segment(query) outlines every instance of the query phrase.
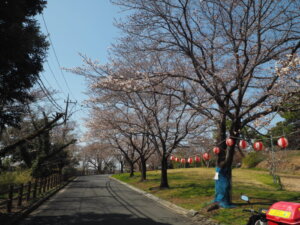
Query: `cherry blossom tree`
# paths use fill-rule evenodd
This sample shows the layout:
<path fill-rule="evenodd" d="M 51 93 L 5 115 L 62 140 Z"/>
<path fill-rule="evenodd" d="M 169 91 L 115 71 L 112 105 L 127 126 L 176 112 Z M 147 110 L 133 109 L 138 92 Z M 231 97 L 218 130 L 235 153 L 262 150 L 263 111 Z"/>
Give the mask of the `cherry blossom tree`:
<path fill-rule="evenodd" d="M 159 63 L 159 59 L 153 58 L 142 62 L 137 59 L 136 55 L 132 54 L 127 57 L 116 59 L 111 63 L 106 65 L 102 65 L 83 56 L 85 66 L 70 70 L 74 73 L 80 74 L 88 78 L 90 86 L 89 87 L 91 97 L 89 101 L 91 105 L 101 112 L 97 119 L 92 119 L 93 123 L 101 124 L 102 125 L 106 123 L 100 121 L 104 119 L 109 122 L 110 126 L 114 129 L 114 133 L 109 134 L 110 138 L 113 136 L 122 136 L 122 140 L 129 140 L 129 145 L 134 148 L 139 155 L 139 159 L 142 163 L 142 170 L 145 174 L 145 170 L 144 156 L 146 152 L 153 153 L 153 149 L 159 153 L 161 164 L 161 188 L 169 187 L 167 175 L 168 159 L 173 150 L 177 148 L 186 138 L 196 132 L 204 132 L 207 127 L 202 125 L 208 121 L 203 121 L 196 110 L 176 97 L 177 90 L 165 89 L 165 85 L 159 85 L 161 79 L 147 79 L 147 71 L 151 70 L 155 64 Z M 181 84 L 177 81 L 173 81 L 173 86 L 176 87 Z M 141 76 L 148 80 L 149 82 L 140 81 Z M 107 127 L 102 129 L 107 135 Z M 116 143 L 121 138 L 114 138 Z M 145 159 L 148 159 L 151 154 L 149 154 Z M 127 64 L 131 61 L 132 65 Z"/>
<path fill-rule="evenodd" d="M 132 147 L 127 135 L 122 129 L 119 124 L 115 114 L 111 111 L 106 110 L 102 110 L 99 108 L 93 108 L 90 113 L 90 117 L 86 124 L 88 129 L 87 138 L 90 142 L 95 142 L 100 141 L 109 145 L 111 150 L 110 154 L 113 156 L 118 152 L 120 152 L 129 166 L 130 172 L 130 177 L 134 176 L 134 166 L 140 158 L 137 153 L 135 148 Z"/>
<path fill-rule="evenodd" d="M 116 152 L 114 155 L 115 158 L 119 166 L 119 171 L 120 173 L 124 173 L 124 169 L 125 161 L 124 157 L 122 153 Z"/>
<path fill-rule="evenodd" d="M 91 167 L 100 174 L 107 172 L 109 172 L 105 170 L 109 169 L 111 162 L 114 162 L 114 158 L 112 154 L 111 153 L 111 147 L 110 145 L 97 142 L 95 142 L 83 147 L 81 154 L 82 154 L 89 165 L 89 167 Z"/>
<path fill-rule="evenodd" d="M 215 122 L 218 127 L 218 134 L 215 142 L 221 149 L 217 162 L 217 170 L 220 179 L 216 182 L 216 194 L 215 201 L 226 207 L 231 206 L 231 168 L 236 146 L 243 128 L 259 126 L 269 122 L 268 117 L 279 111 L 284 110 L 283 103 L 289 98 L 299 91 L 299 75 L 295 72 L 299 66 L 299 58 L 297 53 L 300 46 L 299 21 L 300 14 L 299 1 L 247 0 L 228 0 L 224 1 L 210 0 L 159 0 L 155 1 L 149 0 L 142 1 L 136 0 L 115 0 L 114 2 L 124 8 L 132 11 L 127 20 L 119 24 L 119 28 L 126 34 L 123 39 L 123 43 L 129 40 L 133 42 L 128 51 L 143 52 L 150 54 L 154 52 L 163 52 L 169 56 L 169 61 L 180 62 L 184 70 L 154 71 L 148 77 L 166 81 L 180 80 L 183 84 L 176 94 L 179 98 Z M 193 89 L 205 93 L 211 104 L 196 101 Z M 229 137 L 233 138 L 235 142 L 234 146 L 227 147 L 225 141 Z M 230 120 L 230 128 L 226 127 L 226 122 Z M 173 86 L 165 86 L 174 89 Z"/>
<path fill-rule="evenodd" d="M 190 108 L 171 95 L 161 95 L 156 93 L 156 90 L 151 90 L 151 92 L 146 90 L 146 93 L 136 91 L 127 95 L 127 99 L 130 106 L 138 115 L 146 129 L 145 130 L 146 134 L 149 136 L 153 146 L 159 154 L 159 157 L 161 161 L 161 180 L 160 187 L 163 188 L 169 187 L 168 182 L 167 173 L 168 163 L 167 161 L 171 153 L 193 132 L 199 131 L 202 124 L 199 122 L 199 118 L 196 111 Z M 160 88 L 156 86 L 155 89 Z M 161 92 L 162 90 L 157 91 Z"/>
<path fill-rule="evenodd" d="M 110 125 L 118 134 L 119 138 L 121 138 L 126 144 L 132 148 L 132 152 L 136 153 L 141 166 L 141 181 L 146 181 L 146 175 L 147 167 L 146 163 L 149 158 L 154 152 L 154 148 L 151 142 L 149 134 L 147 132 L 147 128 L 136 114 L 133 112 L 130 113 L 129 110 L 122 108 L 120 112 L 120 106 L 111 110 L 110 108 L 109 112 L 105 111 L 107 116 L 106 120 Z M 132 164 L 131 168 L 134 166 Z"/>

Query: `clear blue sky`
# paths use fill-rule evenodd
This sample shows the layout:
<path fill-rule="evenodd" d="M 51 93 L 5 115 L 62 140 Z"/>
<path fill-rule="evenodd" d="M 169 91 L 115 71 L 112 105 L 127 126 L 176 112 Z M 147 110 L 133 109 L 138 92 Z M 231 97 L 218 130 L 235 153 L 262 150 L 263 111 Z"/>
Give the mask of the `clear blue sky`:
<path fill-rule="evenodd" d="M 121 18 L 120 9 L 116 6 L 112 5 L 109 0 L 48 0 L 47 6 L 43 12 L 47 27 L 61 67 L 71 68 L 82 65 L 82 61 L 78 53 L 82 53 L 94 59 L 98 59 L 103 63 L 107 62 L 107 49 L 113 43 L 120 34 L 117 28 L 113 26 L 114 18 Z M 50 45 L 47 60 L 55 76 L 55 79 L 46 62 L 44 65 L 44 72 L 41 77 L 45 85 L 50 89 L 57 89 L 60 93 L 56 95 L 57 101 L 61 106 L 69 93 L 71 101 L 78 101 L 77 110 L 80 109 L 81 102 L 88 97 L 83 93 L 86 89 L 84 78 L 64 71 L 64 78 L 60 70 L 51 46 Z M 72 118 L 78 121 L 86 115 L 86 111 L 79 110 Z M 43 33 L 47 34 L 45 26 L 41 15 L 38 15 L 37 18 L 40 24 Z M 81 126 L 82 131 L 82 122 L 79 122 Z M 66 84 L 67 81 L 69 89 Z"/>

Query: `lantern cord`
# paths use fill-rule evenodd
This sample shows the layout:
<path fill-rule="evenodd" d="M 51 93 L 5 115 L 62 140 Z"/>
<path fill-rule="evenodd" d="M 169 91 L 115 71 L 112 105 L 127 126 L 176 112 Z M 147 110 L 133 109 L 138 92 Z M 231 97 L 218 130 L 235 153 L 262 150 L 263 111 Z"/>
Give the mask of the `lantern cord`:
<path fill-rule="evenodd" d="M 194 154 L 196 155 L 192 155 L 188 157 L 177 157 L 173 155 L 175 158 L 179 158 L 183 159 L 182 158 L 186 159 L 198 156 L 199 157 L 201 158 L 201 154 Z M 255 139 L 258 140 L 271 140 L 276 138 L 280 138 L 283 136 L 271 136 L 273 137 L 262 139 Z M 233 138 L 237 140 L 245 140 L 245 139 L 238 137 L 230 136 L 230 138 Z M 300 131 L 298 130 L 299 131 L 295 131 L 288 134 L 289 135 L 297 133 L 299 133 Z M 217 146 L 222 143 L 227 141 L 225 140 L 222 141 L 218 143 L 216 143 L 216 147 Z M 213 150 L 210 150 L 205 153 L 209 153 Z M 263 134 L 261 135 L 266 136 L 268 135 L 264 135 Z M 202 156 L 204 154 L 203 152 Z"/>
<path fill-rule="evenodd" d="M 271 136 L 259 133 L 259 135 L 261 135 L 265 137 L 266 138 L 260 139 L 255 139 L 258 140 L 270 140 L 275 138 L 279 138 L 283 137 L 283 135 L 277 136 L 272 136 L 272 138 L 269 137 Z M 229 136 L 229 138 L 232 138 L 238 140 L 245 140 L 244 138 L 232 136 Z M 292 134 L 294 134 L 300 132 L 300 130 L 296 131 L 295 131 L 288 134 L 286 135 L 288 136 Z M 227 140 L 223 141 L 225 140 L 222 141 L 218 143 L 215 144 L 218 145 L 226 141 Z M 253 127 L 248 126 L 251 128 Z M 251 139 L 247 139 L 249 140 Z M 251 141 L 247 141 L 249 142 Z"/>

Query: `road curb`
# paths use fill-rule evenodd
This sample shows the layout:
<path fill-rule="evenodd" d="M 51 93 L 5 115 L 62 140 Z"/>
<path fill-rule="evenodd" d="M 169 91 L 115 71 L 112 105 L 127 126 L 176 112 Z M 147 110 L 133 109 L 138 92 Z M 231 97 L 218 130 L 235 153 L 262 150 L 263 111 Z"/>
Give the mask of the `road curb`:
<path fill-rule="evenodd" d="M 58 192 L 64 188 L 72 181 L 76 180 L 77 178 L 77 177 L 75 178 L 70 180 L 66 182 L 66 183 L 59 187 L 53 190 L 44 197 L 36 202 L 32 204 L 32 205 L 20 212 L 16 214 L 12 220 L 12 221 L 9 222 L 4 224 L 5 225 L 16 225 L 22 220 L 25 218 L 32 212 L 40 206 L 46 201 L 53 196 Z"/>
<path fill-rule="evenodd" d="M 165 207 L 179 214 L 186 216 L 190 216 L 198 214 L 193 210 L 188 210 L 183 208 L 168 201 L 162 199 L 158 197 L 144 191 L 117 179 L 110 176 L 109 178 L 120 183 L 133 190 L 147 197 L 148 198 L 153 200 L 159 203 Z"/>

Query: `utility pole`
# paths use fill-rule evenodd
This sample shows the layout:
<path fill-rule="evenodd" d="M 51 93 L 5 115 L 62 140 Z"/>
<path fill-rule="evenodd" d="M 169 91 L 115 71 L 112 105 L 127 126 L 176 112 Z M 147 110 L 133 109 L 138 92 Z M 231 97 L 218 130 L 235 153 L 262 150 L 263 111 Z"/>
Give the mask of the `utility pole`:
<path fill-rule="evenodd" d="M 67 130 L 66 124 L 68 117 L 69 104 L 77 104 L 77 101 L 73 102 L 75 101 L 70 101 L 69 99 L 69 95 L 68 93 L 67 100 L 68 101 L 64 101 L 66 104 L 65 112 L 64 123 L 65 128 L 63 132 L 63 139 L 65 139 L 66 133 L 66 128 Z"/>
<path fill-rule="evenodd" d="M 68 93 L 67 100 L 68 101 L 63 101 L 66 103 L 65 114 L 65 115 L 64 121 L 65 125 L 68 117 L 68 112 L 69 104 L 77 104 L 77 101 L 70 101 L 69 99 L 69 95 Z"/>

